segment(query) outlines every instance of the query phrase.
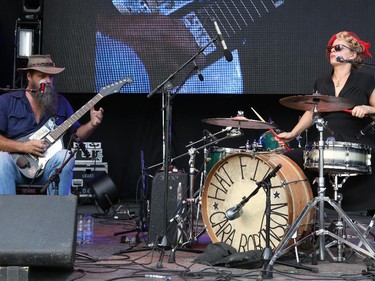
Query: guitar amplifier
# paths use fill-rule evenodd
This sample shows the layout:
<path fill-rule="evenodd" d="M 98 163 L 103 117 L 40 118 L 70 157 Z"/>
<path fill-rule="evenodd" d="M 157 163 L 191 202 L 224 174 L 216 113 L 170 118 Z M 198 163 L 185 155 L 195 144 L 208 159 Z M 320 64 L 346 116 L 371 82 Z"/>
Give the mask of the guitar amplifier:
<path fill-rule="evenodd" d="M 92 197 L 91 190 L 86 186 L 85 182 L 93 179 L 97 176 L 103 171 L 108 173 L 108 163 L 104 162 L 98 163 L 94 163 L 91 161 L 85 161 L 83 164 L 77 163 L 77 161 L 73 171 L 72 190 L 71 188 L 72 193 L 80 197 Z"/>

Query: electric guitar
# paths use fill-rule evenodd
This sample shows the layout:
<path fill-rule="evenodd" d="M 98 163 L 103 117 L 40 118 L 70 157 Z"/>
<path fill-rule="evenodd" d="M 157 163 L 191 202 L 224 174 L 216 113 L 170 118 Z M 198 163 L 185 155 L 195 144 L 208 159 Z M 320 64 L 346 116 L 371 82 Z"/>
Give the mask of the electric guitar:
<path fill-rule="evenodd" d="M 31 179 L 39 177 L 44 171 L 45 165 L 52 156 L 64 147 L 62 138 L 65 132 L 97 103 L 103 98 L 114 93 L 118 93 L 123 86 L 132 82 L 131 78 L 127 77 L 112 84 L 103 87 L 98 94 L 97 94 L 76 112 L 62 123 L 62 124 L 56 127 L 55 122 L 55 118 L 50 118 L 40 129 L 33 133 L 17 140 L 19 141 L 38 140 L 43 140 L 49 146 L 43 157 L 39 157 L 29 154 L 10 153 L 11 156 L 21 173 L 26 177 Z"/>
<path fill-rule="evenodd" d="M 157 14 L 175 17 L 181 19 L 194 37 L 196 42 L 199 47 L 203 47 L 216 35 L 216 31 L 212 23 L 207 23 L 207 19 L 216 19 L 223 32 L 223 37 L 230 38 L 241 37 L 241 34 L 248 29 L 251 24 L 269 14 L 284 4 L 286 0 L 257 0 L 249 1 L 227 0 L 214 1 L 212 0 L 188 0 L 178 1 L 174 0 L 156 1 L 145 1 L 124 0 L 122 1 L 113 1 L 113 4 L 121 14 Z M 203 53 L 207 56 L 214 53 L 216 49 L 215 45 L 210 45 Z"/>

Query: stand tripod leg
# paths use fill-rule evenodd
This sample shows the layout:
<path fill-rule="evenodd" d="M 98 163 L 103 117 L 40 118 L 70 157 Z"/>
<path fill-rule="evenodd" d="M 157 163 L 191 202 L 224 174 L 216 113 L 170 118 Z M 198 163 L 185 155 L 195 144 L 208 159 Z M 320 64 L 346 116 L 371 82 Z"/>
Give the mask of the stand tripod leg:
<path fill-rule="evenodd" d="M 313 207 L 318 203 L 320 198 L 316 197 L 308 203 L 287 232 L 286 234 L 280 243 L 277 249 L 268 263 L 269 264 L 266 264 L 265 268 L 262 272 L 263 277 L 270 278 L 272 278 L 272 275 L 273 265 L 279 257 L 285 253 L 290 249 L 286 248 L 285 248 L 294 234 L 298 229 L 298 228 L 309 213 L 312 207 Z"/>
<path fill-rule="evenodd" d="M 326 202 L 330 204 L 354 232 L 360 240 L 361 245 L 362 245 L 367 249 L 364 249 L 330 232 L 325 230 L 324 227 L 315 232 L 314 235 L 320 235 L 320 237 L 325 237 L 325 235 L 328 235 L 339 241 L 339 242 L 347 245 L 356 251 L 361 253 L 371 258 L 375 259 L 375 251 L 367 240 L 362 236 L 360 232 L 356 226 L 351 220 L 336 203 L 327 197 L 322 197 L 320 196 L 315 198 L 309 202 L 295 222 L 288 231 L 270 261 L 267 265 L 263 273 L 266 278 L 272 278 L 273 265 L 279 257 L 289 251 L 290 247 L 286 247 L 287 243 L 288 243 L 299 226 L 312 207 L 316 205 L 319 201 L 319 207 Z M 325 245 L 318 245 L 326 251 Z"/>
<path fill-rule="evenodd" d="M 327 201 L 337 212 L 343 219 L 346 223 L 354 232 L 357 237 L 360 241 L 360 246 L 358 246 L 340 237 L 335 238 L 346 244 L 353 249 L 357 251 L 362 253 L 367 256 L 374 259 L 375 257 L 375 252 L 373 248 L 369 242 L 362 235 L 359 230 L 356 226 L 344 211 L 338 206 L 336 202 L 333 201 L 328 198 Z M 365 250 L 361 247 L 359 247 L 363 245 L 367 250 L 368 251 Z"/>

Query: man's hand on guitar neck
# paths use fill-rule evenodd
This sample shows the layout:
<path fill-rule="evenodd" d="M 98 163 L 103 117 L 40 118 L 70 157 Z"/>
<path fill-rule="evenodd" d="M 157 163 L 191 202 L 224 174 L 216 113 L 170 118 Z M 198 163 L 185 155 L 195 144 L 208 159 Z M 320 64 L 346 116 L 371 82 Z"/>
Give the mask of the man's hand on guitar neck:
<path fill-rule="evenodd" d="M 82 141 L 86 140 L 102 122 L 104 110 L 103 108 L 99 108 L 99 110 L 95 110 L 94 107 L 90 109 L 90 121 L 83 125 L 78 128 L 76 134 Z"/>

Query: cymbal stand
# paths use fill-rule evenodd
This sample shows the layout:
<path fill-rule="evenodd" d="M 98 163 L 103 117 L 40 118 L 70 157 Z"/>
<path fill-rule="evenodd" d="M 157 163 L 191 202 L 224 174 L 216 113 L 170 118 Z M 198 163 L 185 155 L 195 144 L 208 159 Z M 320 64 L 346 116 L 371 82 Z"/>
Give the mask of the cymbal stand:
<path fill-rule="evenodd" d="M 201 212 L 201 200 L 204 183 L 206 179 L 207 175 L 207 168 L 208 154 L 208 150 L 206 146 L 203 150 L 204 152 L 203 171 L 202 169 L 201 173 L 200 183 L 197 195 L 195 199 L 195 193 L 194 195 L 196 207 L 196 213 L 195 220 L 196 224 L 195 227 L 196 233 L 198 233 L 198 225 Z M 198 237 L 206 231 L 206 228 L 204 227 L 199 234 L 197 234 L 197 238 Z"/>
<path fill-rule="evenodd" d="M 361 234 L 359 230 L 348 216 L 335 201 L 325 196 L 324 165 L 324 149 L 323 130 L 325 127 L 325 122 L 318 114 L 317 101 L 314 104 L 314 113 L 313 120 L 319 132 L 319 168 L 318 191 L 318 196 L 311 200 L 305 207 L 286 233 L 272 257 L 261 272 L 261 277 L 268 279 L 273 278 L 273 265 L 279 257 L 288 252 L 297 245 L 299 245 L 312 235 L 319 235 L 319 259 L 323 261 L 325 258 L 325 235 L 328 235 L 341 242 L 347 245 L 353 249 L 371 258 L 375 259 L 375 252 L 371 245 Z M 354 232 L 360 240 L 362 244 L 366 249 L 364 249 L 325 229 L 324 206 L 325 201 L 326 202 L 331 205 L 347 224 Z M 297 242 L 297 244 L 287 245 L 292 238 L 294 234 L 301 225 L 303 221 L 313 207 L 318 208 L 319 214 L 319 229 L 315 231 L 310 235 L 308 235 Z"/>
<path fill-rule="evenodd" d="M 196 142 L 190 144 L 186 147 L 191 147 L 188 149 L 188 153 L 183 154 L 171 160 L 173 161 L 188 154 L 190 155 L 189 162 L 189 188 L 190 198 L 186 199 L 189 209 L 189 238 L 187 242 L 183 243 L 183 247 L 184 246 L 193 242 L 197 241 L 198 237 L 203 234 L 203 231 L 196 235 L 198 232 L 196 228 L 194 231 L 194 210 L 193 206 L 195 203 L 194 190 L 195 162 L 195 156 L 200 150 L 205 149 L 213 144 L 216 144 L 226 139 L 235 137 L 243 135 L 240 129 L 232 129 L 231 127 L 227 127 L 227 128 L 220 131 L 212 135 L 216 138 L 208 141 L 206 144 L 205 144 L 195 149 L 192 145 L 202 141 L 206 141 L 208 137 L 204 137 L 200 140 Z M 218 138 L 215 136 L 226 131 L 228 133 L 224 137 Z M 197 223 L 199 218 L 199 214 L 197 211 Z M 199 197 L 197 204 L 200 204 Z M 199 191 L 200 196 L 202 191 Z"/>
<path fill-rule="evenodd" d="M 174 262 L 174 258 L 177 248 L 184 238 L 187 240 L 180 245 L 180 250 L 187 245 L 197 241 L 199 237 L 203 234 L 205 230 L 198 233 L 198 225 L 196 225 L 196 229 L 194 229 L 194 205 L 196 202 L 194 195 L 194 184 L 195 162 L 195 157 L 198 152 L 202 149 L 206 149 L 210 145 L 218 143 L 223 140 L 243 135 L 240 129 L 233 129 L 230 127 L 226 128 L 214 134 L 215 138 L 210 140 L 205 144 L 197 148 L 194 148 L 193 145 L 202 141 L 206 141 L 208 139 L 204 137 L 200 140 L 189 144 L 185 147 L 189 147 L 188 152 L 175 157 L 172 161 L 176 160 L 189 154 L 189 188 L 190 198 L 186 199 L 181 202 L 182 208 L 181 210 L 177 211 L 175 216 L 170 220 L 171 224 L 174 220 L 177 224 L 177 228 L 178 228 L 176 241 L 176 245 L 172 249 L 170 255 L 169 261 L 170 263 Z M 180 218 L 185 215 L 185 209 L 188 208 L 186 216 L 188 217 L 188 233 L 185 232 L 184 221 L 187 218 Z M 217 135 L 224 132 L 228 132 L 225 136 L 220 138 L 216 138 L 216 134 Z M 197 223 L 199 218 L 199 212 L 197 212 Z M 199 197 L 197 204 L 200 204 Z M 198 192 L 201 194 L 201 191 Z"/>

